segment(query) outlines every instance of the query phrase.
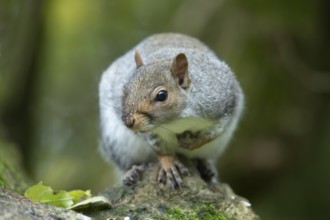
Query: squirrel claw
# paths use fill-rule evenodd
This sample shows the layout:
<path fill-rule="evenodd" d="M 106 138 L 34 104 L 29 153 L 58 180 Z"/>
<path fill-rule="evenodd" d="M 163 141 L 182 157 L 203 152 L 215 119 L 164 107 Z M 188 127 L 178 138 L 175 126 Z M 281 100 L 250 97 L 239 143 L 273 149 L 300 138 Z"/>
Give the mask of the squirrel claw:
<path fill-rule="evenodd" d="M 160 167 L 157 180 L 159 184 L 165 184 L 170 188 L 175 189 L 173 188 L 177 187 L 181 188 L 182 183 L 182 179 L 180 175 L 181 174 L 186 175 L 190 175 L 188 170 L 180 161 L 176 160 L 173 156 L 167 156 L 169 155 L 165 156 L 161 156 L 160 159 Z"/>
<path fill-rule="evenodd" d="M 182 181 L 180 176 L 175 168 L 170 168 L 166 170 L 160 168 L 158 176 L 158 183 L 161 184 L 165 184 L 170 188 L 174 189 L 177 186 L 181 187 Z"/>
<path fill-rule="evenodd" d="M 175 166 L 179 169 L 180 173 L 184 175 L 190 176 L 189 170 L 179 161 L 177 160 L 174 161 Z"/>
<path fill-rule="evenodd" d="M 126 172 L 123 180 L 123 184 L 129 186 L 130 186 L 136 183 L 140 178 L 142 173 L 145 169 L 145 165 L 143 164 L 141 165 L 133 165 L 131 169 L 130 169 Z"/>

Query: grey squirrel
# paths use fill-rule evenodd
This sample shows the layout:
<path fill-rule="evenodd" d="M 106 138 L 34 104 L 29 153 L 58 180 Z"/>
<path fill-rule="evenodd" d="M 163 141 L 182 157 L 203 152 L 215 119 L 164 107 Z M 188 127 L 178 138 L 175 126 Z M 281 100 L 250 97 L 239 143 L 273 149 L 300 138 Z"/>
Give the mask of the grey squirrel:
<path fill-rule="evenodd" d="M 204 180 L 209 181 L 214 180 L 216 173 L 213 167 L 215 161 L 225 148 L 235 129 L 243 109 L 244 97 L 242 90 L 231 69 L 222 61 L 205 45 L 195 38 L 181 34 L 169 33 L 151 35 L 124 55 L 113 62 L 103 74 L 99 86 L 100 117 L 102 142 L 101 151 L 103 156 L 109 161 L 114 161 L 122 171 L 127 171 L 122 181 L 128 185 L 137 182 L 147 163 L 159 161 L 160 166 L 157 178 L 158 182 L 174 187 L 182 184 L 181 175 L 189 175 L 189 170 L 180 162 L 178 154 L 197 161 L 197 167 Z"/>

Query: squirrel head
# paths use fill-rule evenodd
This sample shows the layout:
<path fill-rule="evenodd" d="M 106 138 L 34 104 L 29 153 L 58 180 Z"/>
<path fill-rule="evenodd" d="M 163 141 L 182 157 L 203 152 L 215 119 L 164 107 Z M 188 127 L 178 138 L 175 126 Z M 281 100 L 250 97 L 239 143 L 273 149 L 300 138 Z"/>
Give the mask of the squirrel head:
<path fill-rule="evenodd" d="M 133 76 L 124 89 L 122 119 L 125 125 L 130 129 L 141 132 L 149 131 L 165 122 L 169 122 L 176 119 L 186 105 L 186 90 L 189 90 L 190 80 L 188 70 L 188 63 L 186 55 L 182 53 L 177 55 L 173 59 L 157 61 L 147 64 L 144 63 L 139 52 L 136 51 L 135 56 L 136 68 Z"/>

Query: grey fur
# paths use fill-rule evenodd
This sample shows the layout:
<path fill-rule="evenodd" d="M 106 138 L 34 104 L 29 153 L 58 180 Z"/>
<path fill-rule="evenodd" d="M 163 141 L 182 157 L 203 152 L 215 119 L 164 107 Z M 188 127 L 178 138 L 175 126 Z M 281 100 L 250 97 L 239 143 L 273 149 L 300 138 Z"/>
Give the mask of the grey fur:
<path fill-rule="evenodd" d="M 158 34 L 147 38 L 127 53 L 113 62 L 107 70 L 103 73 L 99 88 L 100 113 L 102 140 L 101 153 L 109 161 L 114 161 L 123 170 L 127 170 L 133 166 L 157 160 L 155 149 L 163 152 L 178 153 L 194 158 L 198 158 L 206 160 L 214 160 L 225 148 L 235 129 L 243 108 L 244 98 L 241 88 L 230 68 L 222 61 L 206 46 L 197 39 L 185 35 L 168 33 L 170 34 Z M 180 53 L 184 53 L 188 60 L 188 68 L 191 84 L 187 90 L 176 87 L 180 101 L 166 112 L 153 112 L 152 114 L 156 129 L 140 134 L 129 129 L 124 124 L 121 117 L 134 109 L 144 97 L 148 95 L 147 90 L 156 83 L 170 80 L 168 72 L 173 58 Z M 192 141 L 199 141 L 212 137 L 218 137 L 214 141 L 192 151 L 178 147 L 178 139 L 167 143 L 164 138 L 176 122 L 181 125 L 190 117 L 192 124 L 184 127 L 182 132 L 190 128 L 202 130 L 200 137 Z M 139 50 L 145 65 L 137 69 L 134 60 L 135 49 Z M 211 123 L 202 128 L 195 120 L 199 118 Z M 168 137 L 175 139 L 177 133 L 173 132 Z M 151 145 L 158 145 L 158 149 Z"/>

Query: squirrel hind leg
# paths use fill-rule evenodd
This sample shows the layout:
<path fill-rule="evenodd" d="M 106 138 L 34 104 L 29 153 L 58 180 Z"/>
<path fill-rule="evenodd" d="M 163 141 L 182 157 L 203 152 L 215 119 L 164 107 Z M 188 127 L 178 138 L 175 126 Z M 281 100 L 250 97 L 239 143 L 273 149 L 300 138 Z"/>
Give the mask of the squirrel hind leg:
<path fill-rule="evenodd" d="M 130 186 L 135 184 L 140 180 L 141 176 L 145 170 L 146 169 L 146 165 L 144 164 L 140 164 L 142 165 L 133 165 L 129 170 L 128 169 L 124 175 L 123 182 L 124 185 Z"/>
<path fill-rule="evenodd" d="M 196 167 L 199 172 L 201 177 L 204 181 L 209 183 L 216 182 L 218 181 L 217 172 L 215 168 L 211 163 L 206 160 L 202 159 L 196 159 L 197 164 Z"/>

